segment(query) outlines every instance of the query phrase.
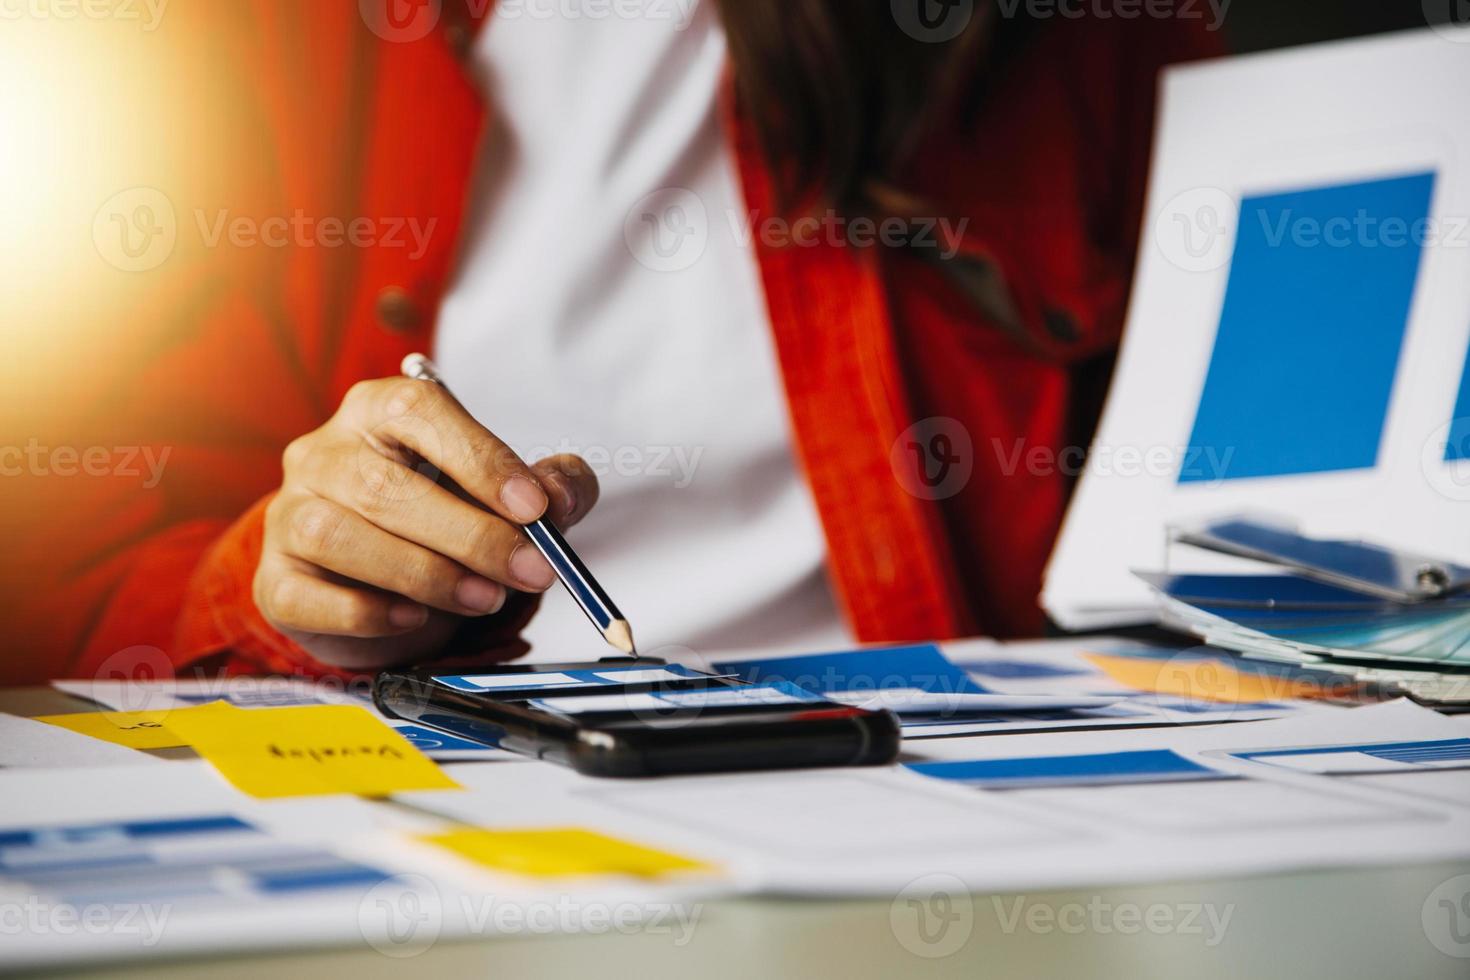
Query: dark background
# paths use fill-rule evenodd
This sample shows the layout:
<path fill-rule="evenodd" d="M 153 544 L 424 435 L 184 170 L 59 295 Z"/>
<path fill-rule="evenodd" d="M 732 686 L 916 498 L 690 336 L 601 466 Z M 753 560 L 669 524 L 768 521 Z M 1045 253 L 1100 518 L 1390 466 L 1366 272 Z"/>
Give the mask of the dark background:
<path fill-rule="evenodd" d="M 1428 22 L 1449 22 L 1458 4 L 1460 23 L 1470 23 L 1470 0 L 1234 0 L 1227 12 L 1223 27 L 1232 51 L 1247 52 L 1426 26 Z"/>

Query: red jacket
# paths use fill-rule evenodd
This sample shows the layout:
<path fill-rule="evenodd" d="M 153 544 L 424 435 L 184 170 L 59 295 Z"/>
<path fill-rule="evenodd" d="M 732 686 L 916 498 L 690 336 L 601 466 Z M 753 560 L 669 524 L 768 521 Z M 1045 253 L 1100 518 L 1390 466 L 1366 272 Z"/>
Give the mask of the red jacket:
<path fill-rule="evenodd" d="M 355 2 L 234 1 L 173 7 L 155 34 L 106 41 L 119 64 L 118 92 L 94 92 L 96 113 L 124 112 L 132 139 L 99 150 L 116 190 L 142 186 L 165 196 L 178 236 L 158 266 L 132 272 L 112 251 L 110 222 L 47 330 L 59 339 L 32 358 L 48 396 L 24 388 L 26 441 L 46 451 L 24 476 L 7 479 L 6 630 L 5 683 L 123 672 L 142 660 L 275 672 L 318 669 L 258 616 L 249 589 L 260 547 L 262 499 L 280 480 L 279 454 L 288 441 L 322 423 L 354 380 L 391 375 L 406 352 L 430 348 L 438 304 L 453 276 L 465 201 L 487 112 L 465 59 L 477 27 L 466 0 L 451 0 L 423 39 L 387 41 L 367 28 Z M 756 245 L 799 454 L 827 535 L 832 582 L 852 631 L 863 641 L 1036 633 L 1042 624 L 1035 597 L 1070 487 L 1054 461 L 1066 446 L 1086 445 L 1122 321 L 1140 215 L 1157 72 L 1162 64 L 1214 51 L 1211 38 L 1178 21 L 1045 22 L 990 86 L 973 126 L 939 135 L 917 155 L 913 181 L 953 224 L 967 220 L 959 253 L 947 262 L 874 247 Z M 266 231 L 263 219 L 371 219 L 372 241 L 332 245 L 324 226 L 279 248 L 230 235 L 237 216 Z M 747 207 L 759 217 L 775 215 L 771 183 L 749 123 L 731 97 L 726 129 L 739 161 Z M 112 451 L 108 476 L 68 477 L 56 447 Z M 434 230 L 420 255 L 407 231 L 409 219 Z M 127 197 L 125 227 L 152 227 Z M 166 460 L 157 486 L 148 486 L 147 460 Z"/>

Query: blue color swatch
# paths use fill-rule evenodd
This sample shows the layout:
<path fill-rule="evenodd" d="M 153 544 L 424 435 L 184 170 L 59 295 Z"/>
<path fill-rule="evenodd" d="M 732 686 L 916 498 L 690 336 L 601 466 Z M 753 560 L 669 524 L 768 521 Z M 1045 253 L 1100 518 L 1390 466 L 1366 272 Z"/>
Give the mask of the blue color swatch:
<path fill-rule="evenodd" d="M 1376 463 L 1416 283 L 1436 175 L 1425 173 L 1244 198 L 1218 334 L 1189 443 L 1191 453 L 1205 453 L 1222 462 L 1220 469 L 1185 468 L 1180 472 L 1179 483 L 1289 475 L 1372 468 Z"/>

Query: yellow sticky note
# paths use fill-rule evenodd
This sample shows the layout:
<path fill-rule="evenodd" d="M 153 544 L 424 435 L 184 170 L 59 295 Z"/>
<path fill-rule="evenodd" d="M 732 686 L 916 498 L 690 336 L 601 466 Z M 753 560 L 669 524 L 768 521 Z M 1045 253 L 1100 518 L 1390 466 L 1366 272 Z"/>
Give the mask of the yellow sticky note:
<path fill-rule="evenodd" d="M 378 796 L 404 791 L 460 788 L 435 763 L 363 707 L 347 705 L 218 710 L 207 707 L 169 711 L 167 725 L 240 790 L 260 799 L 345 793 Z"/>
<path fill-rule="evenodd" d="M 1135 690 L 1224 703 L 1252 703 L 1308 697 L 1321 691 L 1309 683 L 1236 670 L 1228 664 L 1209 658 L 1178 658 L 1167 660 L 1085 653 L 1085 658 L 1100 668 L 1113 680 Z"/>
<path fill-rule="evenodd" d="M 170 711 L 139 711 L 135 712 L 89 712 L 38 717 L 33 720 L 60 727 L 91 737 L 136 749 L 156 749 L 178 747 L 188 744 L 166 728 L 165 721 Z"/>
<path fill-rule="evenodd" d="M 675 854 L 654 849 L 584 829 L 561 828 L 557 829 L 507 830 L 465 829 L 419 837 L 473 862 L 492 869 L 537 877 L 560 877 L 590 875 L 622 875 L 650 878 L 681 872 L 709 870 L 711 865 Z"/>

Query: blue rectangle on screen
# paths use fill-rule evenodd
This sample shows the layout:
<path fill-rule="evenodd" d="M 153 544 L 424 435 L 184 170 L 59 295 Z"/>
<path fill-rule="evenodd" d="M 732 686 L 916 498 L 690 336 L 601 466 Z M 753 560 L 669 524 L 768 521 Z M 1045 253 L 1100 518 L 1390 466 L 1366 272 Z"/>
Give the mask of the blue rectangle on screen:
<path fill-rule="evenodd" d="M 1384 179 L 1299 190 L 1243 199 L 1222 316 L 1188 447 L 1192 456 L 1220 461 L 1218 466 L 1184 466 L 1179 483 L 1366 469 L 1376 464 L 1417 278 L 1436 174 L 1427 172 Z"/>

